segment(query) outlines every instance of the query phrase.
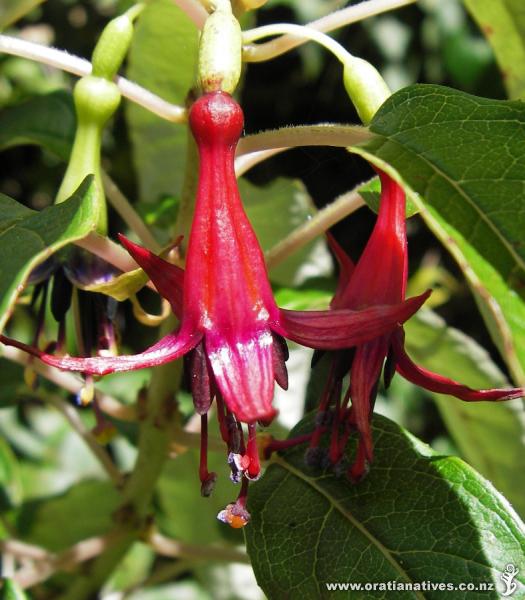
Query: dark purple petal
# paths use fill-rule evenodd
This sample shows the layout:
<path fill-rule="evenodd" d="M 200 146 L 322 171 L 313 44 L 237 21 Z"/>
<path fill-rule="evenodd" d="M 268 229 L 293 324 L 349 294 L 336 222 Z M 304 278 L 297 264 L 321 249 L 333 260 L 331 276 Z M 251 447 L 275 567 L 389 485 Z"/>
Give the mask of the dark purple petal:
<path fill-rule="evenodd" d="M 245 340 L 239 339 L 229 339 L 220 332 L 207 332 L 205 340 L 206 350 L 215 379 L 228 409 L 234 414 L 237 420 L 250 423 L 260 420 L 270 420 L 275 416 L 276 412 L 272 405 L 274 386 L 273 353 L 273 339 L 270 330 L 260 330 L 255 332 Z"/>
<path fill-rule="evenodd" d="M 120 241 L 139 266 L 144 270 L 151 280 L 160 294 L 169 301 L 173 311 L 179 319 L 182 315 L 182 307 L 184 276 L 184 270 L 168 262 L 157 256 L 145 248 L 132 242 L 120 233 L 119 235 Z"/>
<path fill-rule="evenodd" d="M 272 333 L 273 339 L 273 363 L 275 380 L 283 390 L 288 390 L 288 372 L 285 363 L 289 356 L 288 348 L 285 339 L 277 333 Z"/>
<path fill-rule="evenodd" d="M 0 342 L 10 346 L 16 347 L 37 357 L 47 364 L 64 370 L 75 371 L 98 375 L 103 375 L 115 372 L 127 371 L 159 365 L 174 360 L 189 351 L 197 345 L 203 336 L 199 333 L 186 333 L 181 331 L 168 334 L 155 344 L 140 354 L 114 357 L 89 357 L 85 358 L 67 357 L 59 357 L 43 352 L 38 349 L 1 335 Z"/>
<path fill-rule="evenodd" d="M 195 409 L 198 414 L 203 415 L 208 412 L 212 399 L 211 384 L 208 369 L 208 365 L 203 343 L 201 341 L 187 356 L 187 363 L 190 380 L 190 385 Z"/>
<path fill-rule="evenodd" d="M 430 295 L 430 290 L 421 295 L 397 304 L 372 306 L 361 310 L 349 310 L 311 311 L 303 312 L 280 309 L 280 324 L 283 334 L 290 339 L 303 345 L 318 349 L 331 350 L 356 346 L 393 331 L 395 327 L 404 322 L 417 311 Z"/>
<path fill-rule="evenodd" d="M 465 401 L 480 401 L 487 400 L 498 401 L 511 399 L 525 396 L 525 390 L 522 388 L 512 388 L 475 390 L 448 378 L 432 372 L 415 364 L 406 353 L 404 347 L 402 333 L 393 337 L 393 346 L 397 363 L 397 371 L 407 380 L 432 392 L 451 395 Z"/>

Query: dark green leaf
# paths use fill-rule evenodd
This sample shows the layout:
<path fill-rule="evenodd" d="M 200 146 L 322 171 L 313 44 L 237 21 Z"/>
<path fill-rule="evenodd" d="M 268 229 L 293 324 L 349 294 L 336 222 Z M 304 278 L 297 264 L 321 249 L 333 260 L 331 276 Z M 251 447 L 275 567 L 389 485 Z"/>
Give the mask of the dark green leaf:
<path fill-rule="evenodd" d="M 483 99 L 444 87 L 429 85 L 415 85 L 394 94 L 379 110 L 370 127 L 375 137 L 354 150 L 400 180 L 421 210 L 421 216 L 458 262 L 470 284 L 494 339 L 517 379 L 525 383 L 525 306 L 523 300 L 525 285 L 525 245 L 522 240 L 525 227 L 525 103 Z"/>
<path fill-rule="evenodd" d="M 21 104 L 4 109 L 0 114 L 0 150 L 22 144 L 39 144 L 64 160 L 68 159 L 73 141 L 76 124 L 76 118 L 71 95 L 63 90 L 59 90 L 48 94 L 36 96 Z"/>
<path fill-rule="evenodd" d="M 493 49 L 502 72 L 503 78 L 509 97 L 513 99 L 525 97 L 525 12 L 523 6 L 523 0 L 463 0 L 465 5 L 482 30 Z"/>
<path fill-rule="evenodd" d="M 143 12 L 137 24 L 129 56 L 127 76 L 168 101 L 184 105 L 188 92 L 193 84 L 196 65 L 198 37 L 198 32 L 192 21 L 170 0 L 154 0 Z M 184 171 L 187 129 L 184 125 L 170 123 L 129 102 L 127 106 L 127 114 L 133 146 L 133 153 L 140 186 L 140 197 L 142 201 L 156 202 L 162 197 L 180 192 Z"/>
<path fill-rule="evenodd" d="M 0 408 L 10 406 L 17 403 L 18 399 L 18 394 L 22 391 L 27 389 L 23 381 L 23 368 L 19 365 L 8 360 L 0 358 L 0 370 L 2 374 L 2 384 L 0 387 Z"/>
<path fill-rule="evenodd" d="M 494 484 L 514 505 L 520 514 L 525 514 L 525 502 L 522 475 L 525 469 L 525 412 L 522 399 L 498 403 L 485 402 L 475 403 L 462 402 L 454 398 L 435 394 L 434 396 L 448 429 L 464 458 L 483 475 L 491 480 Z M 405 324 L 407 349 L 415 361 L 424 367 L 478 389 L 508 386 L 508 382 L 487 353 L 475 341 L 454 328 L 447 327 L 446 323 L 432 311 L 420 311 Z"/>
<path fill-rule="evenodd" d="M 93 181 L 93 177 L 89 176 L 70 199 L 60 204 L 49 207 L 39 212 L 29 210 L 5 195 L 0 195 L 0 254 L 2 258 L 0 265 L 0 331 L 2 330 L 14 307 L 16 300 L 32 269 L 62 247 L 85 236 L 97 226 L 97 212 L 95 208 L 96 187 Z"/>
<path fill-rule="evenodd" d="M 356 486 L 328 472 L 312 472 L 303 465 L 304 446 L 290 450 L 275 458 L 260 481 L 251 487 L 248 507 L 252 515 L 252 522 L 246 529 L 247 545 L 258 582 L 270 599 L 369 598 L 392 598 L 392 592 L 386 589 L 387 582 L 407 583 L 438 582 L 500 585 L 500 574 L 510 562 L 520 571 L 516 579 L 519 586 L 525 584 L 525 528 L 506 500 L 485 480 L 470 467 L 457 458 L 436 455 L 430 448 L 383 417 L 374 416 L 375 458 L 370 474 Z M 326 585 L 331 582 L 362 584 L 381 583 L 386 587 L 358 593 L 328 591 Z M 397 591 L 396 599 L 440 599 L 444 592 L 423 591 L 421 586 L 418 591 Z M 495 589 L 477 593 L 456 590 L 449 595 L 456 600 L 480 598 L 498 599 Z M 297 426 L 291 435 L 303 433 L 312 427 L 311 416 Z M 355 445 L 351 443 L 348 458 L 354 455 Z"/>

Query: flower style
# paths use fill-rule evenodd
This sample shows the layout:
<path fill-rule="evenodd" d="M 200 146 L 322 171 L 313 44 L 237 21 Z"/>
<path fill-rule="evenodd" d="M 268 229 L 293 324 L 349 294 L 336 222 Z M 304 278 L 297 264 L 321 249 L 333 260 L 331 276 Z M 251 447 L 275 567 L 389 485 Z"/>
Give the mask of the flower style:
<path fill-rule="evenodd" d="M 329 311 L 296 312 L 278 308 L 273 297 L 261 249 L 242 206 L 234 171 L 234 151 L 243 129 L 242 109 L 226 92 L 207 93 L 194 103 L 190 112 L 190 126 L 198 146 L 200 158 L 199 179 L 194 217 L 189 240 L 185 272 L 121 236 L 121 241 L 128 251 L 149 276 L 162 296 L 169 300 L 173 311 L 180 320 L 180 327 L 140 354 L 126 356 L 77 358 L 53 356 L 1 335 L 0 341 L 23 349 L 49 364 L 62 369 L 101 375 L 159 365 L 186 354 L 196 411 L 203 416 L 203 438 L 200 476 L 205 496 L 211 491 L 216 474 L 208 473 L 206 463 L 206 415 L 212 400 L 216 396 L 221 433 L 228 446 L 232 478 L 236 481 L 257 478 L 260 469 L 255 437 L 256 421 L 269 422 L 277 413 L 272 406 L 274 380 L 285 389 L 287 385 L 285 337 L 305 345 L 325 350 L 345 348 L 387 336 L 421 306 L 428 294 L 407 300 L 387 298 L 385 304 L 378 297 L 369 303 L 359 303 L 358 310 L 335 306 Z M 248 423 L 248 442 L 244 444 L 241 422 Z"/>
<path fill-rule="evenodd" d="M 342 465 L 343 450 L 353 429 L 358 431 L 359 439 L 356 458 L 348 473 L 350 479 L 356 481 L 364 475 L 373 459 L 373 445 L 370 423 L 379 380 L 384 363 L 384 383 L 387 388 L 396 371 L 413 383 L 434 392 L 451 395 L 465 401 L 504 400 L 524 396 L 524 390 L 520 388 L 475 390 L 416 365 L 404 350 L 404 328 L 400 325 L 389 331 L 383 331 L 374 338 L 356 346 L 353 352 L 334 351 L 326 386 L 321 399 L 316 428 L 310 438 L 310 445 L 306 455 L 307 462 L 315 464 L 323 461 L 324 453 L 318 448 L 323 431 L 330 429 L 329 462 L 335 466 Z M 381 182 L 381 200 L 376 224 L 363 253 L 355 267 L 350 259 L 335 241 L 330 238 L 330 243 L 340 265 L 339 283 L 330 307 L 336 311 L 341 309 L 364 310 L 377 305 L 396 305 L 404 300 L 407 280 L 407 250 L 405 196 L 403 189 L 384 172 L 378 171 Z M 350 385 L 342 400 L 342 379 L 350 370 Z M 270 444 L 268 451 L 290 444 L 290 441 Z M 330 423 L 326 423 L 330 405 L 334 407 Z"/>

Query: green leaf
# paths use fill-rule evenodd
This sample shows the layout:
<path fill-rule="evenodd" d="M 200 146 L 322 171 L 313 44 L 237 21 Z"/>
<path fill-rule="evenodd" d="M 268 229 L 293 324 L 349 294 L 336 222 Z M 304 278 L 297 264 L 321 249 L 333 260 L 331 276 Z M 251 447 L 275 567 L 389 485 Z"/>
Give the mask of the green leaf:
<path fill-rule="evenodd" d="M 58 90 L 50 93 L 37 96 L 20 104 L 7 108 L 0 112 L 0 149 L 5 149 L 13 146 L 25 144 L 34 144 L 42 146 L 55 154 L 65 161 L 69 156 L 74 136 L 76 124 L 76 117 L 71 94 L 62 90 Z"/>
<path fill-rule="evenodd" d="M 0 409 L 18 403 L 20 391 L 28 391 L 23 380 L 23 368 L 19 365 L 8 360 L 0 358 L 0 371 L 2 374 L 2 384 L 0 387 Z M 0 357 L 2 351 L 0 347 Z"/>
<path fill-rule="evenodd" d="M 113 525 L 111 514 L 117 507 L 119 500 L 118 492 L 108 481 L 85 481 L 77 484 L 65 493 L 61 495 L 25 503 L 17 517 L 17 529 L 24 540 L 44 547 L 52 551 L 60 551 L 85 538 L 106 533 Z"/>
<path fill-rule="evenodd" d="M 464 458 L 477 470 L 486 477 L 512 502 L 519 513 L 525 515 L 525 500 L 523 496 L 522 474 L 525 469 L 525 412 L 522 399 L 498 403 L 485 402 L 473 403 L 463 402 L 452 397 L 433 394 L 448 429 Z M 508 382 L 487 353 L 475 341 L 456 329 L 448 327 L 442 319 L 431 311 L 420 311 L 405 324 L 407 350 L 415 361 L 426 368 L 478 389 L 508 386 Z"/>
<path fill-rule="evenodd" d="M 260 481 L 251 486 L 248 508 L 253 519 L 245 530 L 248 550 L 258 582 L 270 600 L 283 598 L 304 600 L 324 598 L 392 598 L 392 591 L 386 590 L 386 582 L 407 583 L 438 582 L 500 585 L 500 574 L 510 562 L 520 570 L 516 582 L 525 585 L 525 528 L 506 500 L 488 482 L 458 458 L 439 456 L 427 446 L 385 418 L 376 415 L 373 420 L 375 444 L 375 461 L 368 476 L 356 485 L 329 472 L 314 472 L 304 466 L 304 446 L 294 448 L 275 458 Z M 344 582 L 358 584 L 383 583 L 384 588 L 364 593 L 329 592 L 325 584 L 331 582 Z M 424 592 L 421 586 L 413 591 L 398 591 L 396 599 L 440 598 L 443 592 Z M 311 429 L 313 419 L 311 415 L 297 426 L 291 435 L 298 435 Z M 451 596 L 456 600 L 473 598 L 472 592 L 455 590 Z M 499 597 L 496 591 L 488 591 L 478 597 L 494 599 Z M 353 439 L 348 452 L 349 459 L 354 456 L 355 444 Z"/>
<path fill-rule="evenodd" d="M 96 198 L 96 186 L 92 176 L 88 176 L 74 195 L 63 203 L 49 207 L 39 212 L 28 209 L 7 196 L 0 195 L 0 254 L 2 258 L 0 265 L 0 331 L 2 330 L 14 307 L 17 298 L 32 270 L 57 250 L 70 243 L 84 237 L 96 228 L 97 223 Z"/>
<path fill-rule="evenodd" d="M 45 0 L 0 0 L 0 31 L 11 25 L 26 15 Z"/>
<path fill-rule="evenodd" d="M 502 72 L 504 83 L 510 98 L 515 99 L 525 97 L 525 12 L 523 8 L 523 0 L 463 0 L 466 7 L 479 26 L 494 50 L 495 55 Z"/>
<path fill-rule="evenodd" d="M 16 582 L 10 579 L 5 579 L 2 583 L 0 589 L 0 600 L 29 600 L 27 595 L 25 593 L 19 586 Z"/>
<path fill-rule="evenodd" d="M 381 185 L 378 177 L 375 177 L 359 187 L 358 192 L 371 210 L 372 210 L 377 214 L 379 211 L 380 197 Z M 420 211 L 409 196 L 406 202 L 406 215 L 408 219 Z"/>
<path fill-rule="evenodd" d="M 248 216 L 256 232 L 262 248 L 265 252 L 282 240 L 295 228 L 309 220 L 316 211 L 314 203 L 301 182 L 284 178 L 278 178 L 266 187 L 258 187 L 241 178 L 239 184 L 241 195 Z M 306 278 L 328 275 L 332 270 L 332 262 L 327 250 L 324 239 L 318 239 L 311 242 L 270 270 L 270 278 L 273 283 L 284 286 L 298 285 L 304 282 Z"/>
<path fill-rule="evenodd" d="M 517 380 L 525 383 L 525 308 L 523 300 L 525 285 L 525 245 L 523 241 L 525 220 L 525 103 L 484 99 L 443 87 L 431 85 L 417 85 L 408 87 L 393 95 L 379 110 L 370 126 L 375 138 L 351 149 L 387 171 L 403 185 L 421 211 L 423 219 L 457 261 L 466 276 L 494 339 Z"/>
<path fill-rule="evenodd" d="M 20 502 L 22 498 L 22 489 L 18 466 L 18 462 L 17 458 L 11 449 L 9 445 L 4 439 L 0 438 L 0 513 Z"/>
<path fill-rule="evenodd" d="M 197 58 L 198 32 L 192 21 L 170 0 L 154 0 L 143 12 L 136 26 L 129 57 L 127 76 L 168 101 L 184 105 L 186 96 L 193 84 Z M 165 121 L 132 103 L 127 103 L 127 115 L 133 147 L 133 156 L 139 183 L 141 201 L 157 202 L 161 197 L 178 193 L 181 189 L 184 171 L 187 130 L 185 126 Z"/>

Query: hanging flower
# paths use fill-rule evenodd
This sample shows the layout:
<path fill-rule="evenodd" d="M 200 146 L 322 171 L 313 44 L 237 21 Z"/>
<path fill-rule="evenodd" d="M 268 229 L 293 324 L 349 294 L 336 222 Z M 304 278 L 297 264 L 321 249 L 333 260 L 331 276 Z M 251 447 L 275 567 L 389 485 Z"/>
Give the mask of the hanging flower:
<path fill-rule="evenodd" d="M 357 456 L 348 471 L 350 479 L 359 480 L 366 472 L 373 459 L 373 444 L 370 424 L 380 376 L 384 364 L 384 383 L 387 388 L 396 370 L 409 381 L 436 393 L 452 395 L 464 401 L 503 400 L 524 396 L 524 390 L 520 388 L 475 390 L 418 366 L 410 358 L 404 349 L 404 330 L 400 324 L 390 330 L 381 332 L 377 336 L 357 345 L 353 351 L 337 351 L 333 353 L 327 382 L 321 398 L 316 427 L 312 435 L 306 457 L 309 464 L 323 465 L 327 454 L 318 447 L 323 432 L 330 431 L 328 462 L 339 470 L 345 447 L 351 432 L 357 430 L 359 437 Z M 407 250 L 405 196 L 403 189 L 385 173 L 379 171 L 381 183 L 381 201 L 376 225 L 361 257 L 355 266 L 338 244 L 330 237 L 330 243 L 340 265 L 339 283 L 331 304 L 333 311 L 348 309 L 362 311 L 377 305 L 397 305 L 404 300 L 407 281 Z M 282 442 L 272 442 L 267 449 L 267 453 L 293 444 L 293 439 Z M 342 380 L 350 372 L 350 386 L 342 398 Z M 303 436 L 297 443 L 306 441 Z"/>
<path fill-rule="evenodd" d="M 162 296 L 166 298 L 180 321 L 180 327 L 140 354 L 127 356 L 78 358 L 54 356 L 2 336 L 0 341 L 20 348 L 59 368 L 101 375 L 159 365 L 186 355 L 196 411 L 203 416 L 204 440 L 206 415 L 213 397 L 217 398 L 221 433 L 228 446 L 233 479 L 258 478 L 260 469 L 255 437 L 256 421 L 270 422 L 277 413 L 272 406 L 274 380 L 285 389 L 287 384 L 285 337 L 305 345 L 325 350 L 351 347 L 388 335 L 415 312 L 428 297 L 428 293 L 405 301 L 378 301 L 352 309 L 335 307 L 329 311 L 296 312 L 278 308 L 273 297 L 261 249 L 242 206 L 234 171 L 234 152 L 243 128 L 243 111 L 228 93 L 213 92 L 204 95 L 193 105 L 190 114 L 190 125 L 199 149 L 200 167 L 195 212 L 189 240 L 185 272 L 121 236 L 121 241 L 128 251 L 149 276 Z M 201 476 L 204 494 L 209 493 L 215 476 L 207 472 L 204 441 Z M 244 444 L 241 422 L 248 424 L 248 442 Z"/>

